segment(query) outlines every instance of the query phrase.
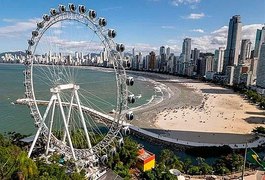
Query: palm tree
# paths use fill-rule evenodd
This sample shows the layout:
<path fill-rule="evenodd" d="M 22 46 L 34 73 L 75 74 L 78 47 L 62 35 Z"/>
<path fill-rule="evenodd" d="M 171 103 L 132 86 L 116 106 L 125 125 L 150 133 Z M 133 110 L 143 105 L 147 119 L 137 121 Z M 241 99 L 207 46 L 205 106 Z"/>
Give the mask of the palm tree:
<path fill-rule="evenodd" d="M 34 161 L 31 159 L 27 157 L 27 153 L 23 151 L 19 154 L 17 161 L 18 166 L 18 170 L 21 171 L 21 172 L 26 179 L 36 176 L 38 174 L 38 170 L 36 165 Z"/>

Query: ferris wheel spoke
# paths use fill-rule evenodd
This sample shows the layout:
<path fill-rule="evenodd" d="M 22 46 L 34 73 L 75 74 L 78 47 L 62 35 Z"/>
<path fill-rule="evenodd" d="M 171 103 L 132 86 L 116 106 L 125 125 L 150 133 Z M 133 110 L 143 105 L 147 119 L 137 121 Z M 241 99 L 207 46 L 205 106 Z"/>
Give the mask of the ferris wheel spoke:
<path fill-rule="evenodd" d="M 94 100 L 103 104 L 110 105 L 111 106 L 115 106 L 115 105 L 103 99 L 91 92 L 84 89 L 80 89 L 83 91 L 93 96 L 94 97 L 96 98 L 93 98 L 89 97 L 90 98 Z M 84 94 L 82 97 L 84 97 L 85 98 Z M 88 100 L 88 96 L 87 98 Z"/>
<path fill-rule="evenodd" d="M 99 110 L 101 110 L 99 111 L 105 114 L 107 114 L 107 112 L 98 106 L 87 98 L 83 95 L 80 93 L 81 96 L 85 101 L 91 105 L 92 105 L 93 109 L 95 108 Z"/>
<path fill-rule="evenodd" d="M 36 76 L 43 77 L 41 78 L 46 79 L 49 81 L 47 82 L 53 83 L 52 77 L 53 79 L 53 77 L 48 75 L 47 73 L 41 65 L 37 66 L 33 69 L 39 72 L 34 74 Z M 41 74 L 38 74 L 39 73 Z"/>
<path fill-rule="evenodd" d="M 50 11 L 50 15 L 45 15 L 32 34 L 27 52 L 30 58 L 26 63 L 26 72 L 25 76 L 26 92 L 26 96 L 33 99 L 34 105 L 29 106 L 35 119 L 39 134 L 36 134 L 34 141 L 36 142 L 41 132 L 45 145 L 44 155 L 48 156 L 50 149 L 54 148 L 57 152 L 64 153 L 77 161 L 90 157 L 90 161 L 94 161 L 103 153 L 108 153 L 108 151 L 115 143 L 115 138 L 121 138 L 120 133 L 121 125 L 116 123 L 123 122 L 123 115 L 118 114 L 127 108 L 127 89 L 125 78 L 126 74 L 119 62 L 122 57 L 120 53 L 124 51 L 124 46 L 121 44 L 116 44 L 112 39 L 117 35 L 114 30 L 106 28 L 106 19 L 102 18 L 96 18 L 96 13 L 92 10 L 85 11 L 73 9 L 74 5 L 69 5 L 67 10 L 61 8 L 64 6 L 59 6 L 59 10 L 54 9 Z M 94 70 L 88 70 L 85 68 L 75 66 L 90 65 L 91 63 L 106 64 L 113 64 L 114 68 L 113 72 L 114 76 L 109 76 L 104 79 L 89 74 Z M 113 122 L 106 121 L 109 107 L 119 111 L 115 113 Z M 47 101 L 47 97 L 54 97 L 53 101 Z M 92 88 L 100 88 L 102 91 L 97 91 Z M 34 144 L 30 150 L 30 155 L 34 148 Z M 116 88 L 117 94 L 111 91 Z M 41 104 L 46 106 L 41 108 Z M 110 98 L 115 97 L 114 101 Z"/>

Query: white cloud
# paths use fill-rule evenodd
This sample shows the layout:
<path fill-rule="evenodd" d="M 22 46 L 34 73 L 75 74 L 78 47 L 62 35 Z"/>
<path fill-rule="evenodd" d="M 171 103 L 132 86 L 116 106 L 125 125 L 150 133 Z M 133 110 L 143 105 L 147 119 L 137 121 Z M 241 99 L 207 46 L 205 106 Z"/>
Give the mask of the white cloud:
<path fill-rule="evenodd" d="M 56 35 L 62 34 L 63 31 L 59 29 L 55 29 L 51 32 Z"/>
<path fill-rule="evenodd" d="M 167 46 L 170 47 L 171 51 L 171 53 L 175 53 L 175 55 L 178 55 L 181 51 L 181 46 L 177 45 L 173 45 L 169 44 L 165 46 Z"/>
<path fill-rule="evenodd" d="M 162 29 L 175 29 L 175 27 L 173 26 L 161 26 Z"/>
<path fill-rule="evenodd" d="M 197 48 L 203 51 L 212 52 L 220 47 L 226 47 L 228 32 L 228 26 L 224 26 L 214 31 L 207 35 L 196 37 L 191 37 L 192 39 L 192 46 Z M 257 29 L 260 29 L 264 26 L 261 24 L 253 24 L 249 25 L 246 25 L 242 27 L 242 39 L 250 39 L 252 43 L 252 48 L 254 48 L 254 47 L 256 32 Z"/>
<path fill-rule="evenodd" d="M 37 26 L 37 22 L 39 22 L 43 20 L 39 18 L 32 18 L 34 19 L 30 19 L 22 21 L 17 19 L 2 19 L 2 21 L 7 22 L 11 25 L 0 27 L 0 37 L 9 37 L 9 38 L 25 36 L 25 35 L 30 37 L 31 35 L 31 31 L 33 31 Z M 52 29 L 61 28 L 62 26 L 61 22 L 58 22 L 51 27 Z M 59 34 L 60 33 L 59 31 L 55 32 L 55 33 Z"/>
<path fill-rule="evenodd" d="M 206 16 L 205 15 L 204 13 L 191 13 L 190 15 L 182 17 L 185 19 L 194 19 L 195 20 L 200 19 Z"/>
<path fill-rule="evenodd" d="M 265 25 L 259 24 L 249 24 L 251 25 L 246 25 L 242 27 L 242 39 L 250 39 L 253 45 L 255 42 L 256 34 L 256 30 L 259 29 L 260 29 Z"/>
<path fill-rule="evenodd" d="M 12 25 L 1 27 L 0 28 L 0 37 L 13 37 L 21 35 L 21 33 L 31 30 L 32 30 L 37 27 L 36 26 L 37 22 L 41 19 L 34 18 L 36 19 L 30 19 L 26 21 L 17 22 Z"/>
<path fill-rule="evenodd" d="M 56 36 L 43 36 L 39 44 L 39 47 L 37 47 L 37 50 L 46 51 L 48 52 L 51 48 L 52 49 L 56 50 L 57 49 L 62 52 L 73 52 L 83 50 L 86 52 L 99 52 L 103 50 L 104 46 L 101 41 L 91 41 L 79 40 L 81 41 L 75 40 L 71 40 L 60 38 Z M 48 47 L 49 49 L 44 49 Z M 44 53 L 46 52 L 42 52 L 40 53 Z"/>
<path fill-rule="evenodd" d="M 190 31 L 194 32 L 203 33 L 204 33 L 204 30 L 202 29 L 194 29 Z"/>
<path fill-rule="evenodd" d="M 9 23 L 12 22 L 17 22 L 19 20 L 17 19 L 13 19 L 7 18 L 3 18 L 2 21 L 5 22 Z"/>
<path fill-rule="evenodd" d="M 190 4 L 195 4 L 200 2 L 202 0 L 171 0 L 171 4 L 175 6 L 185 5 Z"/>
<path fill-rule="evenodd" d="M 148 54 L 152 51 L 156 51 L 154 52 L 158 51 L 159 48 L 155 46 L 153 46 L 147 43 L 134 43 L 136 44 L 126 45 L 126 51 L 131 51 L 129 50 L 135 48 L 135 51 L 138 52 L 142 52 L 144 54 Z"/>
<path fill-rule="evenodd" d="M 126 50 L 127 52 L 131 52 L 134 47 L 136 53 L 140 52 L 144 55 L 146 55 L 150 53 L 152 51 L 153 51 L 158 55 L 160 46 L 155 46 L 145 43 L 135 43 L 137 44 L 126 45 Z M 164 46 L 169 47 L 170 47 L 172 53 L 179 54 L 181 50 L 181 46 L 177 45 L 173 43 L 169 43 Z"/>

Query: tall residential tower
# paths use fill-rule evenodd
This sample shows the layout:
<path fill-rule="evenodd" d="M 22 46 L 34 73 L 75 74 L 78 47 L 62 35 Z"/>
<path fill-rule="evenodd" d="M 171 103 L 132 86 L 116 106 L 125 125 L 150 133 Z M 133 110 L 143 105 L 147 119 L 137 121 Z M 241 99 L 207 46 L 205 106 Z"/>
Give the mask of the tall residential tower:
<path fill-rule="evenodd" d="M 228 35 L 227 44 L 224 57 L 224 68 L 226 68 L 228 66 L 236 66 L 238 63 L 238 58 L 240 46 L 241 36 L 242 26 L 241 19 L 240 15 L 235 15 L 230 19 L 229 26 Z"/>

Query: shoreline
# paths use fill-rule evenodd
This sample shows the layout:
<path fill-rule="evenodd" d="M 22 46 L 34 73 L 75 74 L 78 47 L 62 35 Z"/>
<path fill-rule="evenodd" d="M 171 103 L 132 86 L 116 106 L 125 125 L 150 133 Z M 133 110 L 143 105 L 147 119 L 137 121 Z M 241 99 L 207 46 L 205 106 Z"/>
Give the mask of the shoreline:
<path fill-rule="evenodd" d="M 220 87 L 213 84 L 203 82 L 174 76 L 154 73 L 142 72 L 134 72 L 132 73 L 138 76 L 143 76 L 155 81 L 163 84 L 169 88 L 173 93 L 171 97 L 164 97 L 163 101 L 157 104 L 151 105 L 153 106 L 136 109 L 135 114 L 136 118 L 130 123 L 150 132 L 154 132 L 161 136 L 168 137 L 175 139 L 206 143 L 221 143 L 225 144 L 230 143 L 242 143 L 252 141 L 256 136 L 250 132 L 257 126 L 264 126 L 265 118 L 265 112 L 259 109 L 245 100 L 238 94 L 234 93 L 233 90 Z"/>
<path fill-rule="evenodd" d="M 241 97 L 230 89 L 222 88 L 213 84 L 205 83 L 198 81 L 170 75 L 155 73 L 136 71 L 128 71 L 126 72 L 140 79 L 141 81 L 153 84 L 154 92 L 157 88 L 157 96 L 148 102 L 139 106 L 134 108 L 135 118 L 131 123 L 136 126 L 149 131 L 154 132 L 161 136 L 190 141 L 203 142 L 219 142 L 223 143 L 232 142 L 245 142 L 254 138 L 254 134 L 250 134 L 253 128 L 257 126 L 264 126 L 265 112 L 257 109 L 257 107 L 247 102 Z M 250 109 L 246 117 L 241 120 L 246 127 L 241 127 L 242 124 L 238 124 L 236 118 L 237 114 L 230 113 L 230 117 L 219 117 L 224 122 L 216 121 L 219 123 L 213 122 L 212 123 L 210 118 L 197 121 L 196 120 L 198 114 L 204 117 L 208 114 L 216 110 L 217 105 L 211 107 L 211 103 L 206 102 L 215 101 L 218 97 L 223 95 L 228 96 L 237 96 L 237 100 L 241 101 L 243 105 L 241 111 L 246 107 Z M 108 72 L 114 71 L 112 69 L 99 67 L 78 67 L 81 68 L 91 69 L 99 71 Z M 218 105 L 221 107 L 230 103 L 231 108 L 223 108 L 225 111 L 233 109 L 233 104 L 228 99 L 224 104 Z M 235 121 L 233 125 L 229 126 L 223 126 L 224 124 L 229 123 L 230 118 Z M 209 86 L 206 88 L 201 88 L 200 85 Z M 204 105 L 199 112 L 199 108 L 203 103 Z M 240 107 L 240 103 L 234 106 Z M 215 92 L 217 87 L 219 90 Z M 195 113 L 195 117 L 191 116 Z M 216 127 L 221 129 L 213 129 Z M 217 119 L 217 114 L 215 114 Z"/>

